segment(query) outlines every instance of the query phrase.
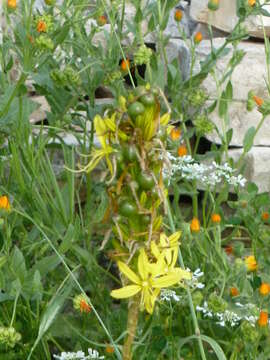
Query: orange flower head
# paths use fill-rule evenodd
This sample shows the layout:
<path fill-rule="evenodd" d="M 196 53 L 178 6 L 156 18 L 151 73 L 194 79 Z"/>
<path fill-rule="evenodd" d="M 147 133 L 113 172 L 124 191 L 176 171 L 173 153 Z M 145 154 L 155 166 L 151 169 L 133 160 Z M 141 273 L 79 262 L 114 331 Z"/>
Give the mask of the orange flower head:
<path fill-rule="evenodd" d="M 86 313 L 90 313 L 91 311 L 92 310 L 90 305 L 83 299 L 81 299 L 80 304 L 80 312 L 83 313 L 83 312 Z"/>
<path fill-rule="evenodd" d="M 176 9 L 175 11 L 174 18 L 176 22 L 180 22 L 182 20 L 183 14 L 181 10 L 180 9 Z"/>
<path fill-rule="evenodd" d="M 110 345 L 107 345 L 105 350 L 107 354 L 113 354 L 115 351 L 114 347 Z"/>
<path fill-rule="evenodd" d="M 7 3 L 7 7 L 10 9 L 14 9 L 12 10 L 16 9 L 17 5 L 17 4 L 16 0 L 8 0 Z"/>
<path fill-rule="evenodd" d="M 174 141 L 176 141 L 180 139 L 181 135 L 181 131 L 180 129 L 175 127 L 175 128 L 172 129 L 170 135 L 171 139 Z"/>
<path fill-rule="evenodd" d="M 41 20 L 39 20 L 37 24 L 37 30 L 39 33 L 44 32 L 48 31 L 47 30 L 47 25 L 45 21 Z"/>
<path fill-rule="evenodd" d="M 194 40 L 195 44 L 198 44 L 202 41 L 203 37 L 201 32 L 197 32 L 194 37 Z"/>
<path fill-rule="evenodd" d="M 233 252 L 233 247 L 231 245 L 227 245 L 225 248 L 225 251 L 227 255 L 231 255 Z"/>
<path fill-rule="evenodd" d="M 247 268 L 248 271 L 256 271 L 258 267 L 256 260 L 254 255 L 251 255 L 245 258 L 245 264 Z"/>
<path fill-rule="evenodd" d="M 6 211 L 10 211 L 10 203 L 8 197 L 4 195 L 5 196 L 0 196 L 0 209 L 2 209 Z"/>
<path fill-rule="evenodd" d="M 187 147 L 184 145 L 180 145 L 178 148 L 177 152 L 179 157 L 183 157 L 187 155 L 188 154 Z"/>
<path fill-rule="evenodd" d="M 261 107 L 263 105 L 264 101 L 263 99 L 255 95 L 254 94 L 253 99 L 256 103 L 258 107 Z"/>
<path fill-rule="evenodd" d="M 128 58 L 125 60 L 124 59 L 121 61 L 121 65 L 120 66 L 122 71 L 128 71 L 128 70 L 130 67 L 130 62 Z"/>
<path fill-rule="evenodd" d="M 231 297 L 234 297 L 239 295 L 239 292 L 237 288 L 236 287 L 232 287 L 231 289 L 230 287 L 230 293 Z"/>
<path fill-rule="evenodd" d="M 259 291 L 262 296 L 265 296 L 269 294 L 270 292 L 270 284 L 266 283 L 262 283 L 260 286 Z"/>
<path fill-rule="evenodd" d="M 252 7 L 256 4 L 256 0 L 248 0 L 248 5 Z"/>
<path fill-rule="evenodd" d="M 191 222 L 190 227 L 191 232 L 199 232 L 200 230 L 200 223 L 198 219 L 199 218 L 194 217 Z"/>
<path fill-rule="evenodd" d="M 219 214 L 215 213 L 213 213 L 211 217 L 212 222 L 218 224 L 221 222 L 221 216 Z"/>
<path fill-rule="evenodd" d="M 265 221 L 269 220 L 269 216 L 270 216 L 268 212 L 263 212 L 261 216 L 262 220 Z"/>
<path fill-rule="evenodd" d="M 266 311 L 261 311 L 260 314 L 258 321 L 258 325 L 261 327 L 264 327 L 268 325 L 268 312 Z"/>

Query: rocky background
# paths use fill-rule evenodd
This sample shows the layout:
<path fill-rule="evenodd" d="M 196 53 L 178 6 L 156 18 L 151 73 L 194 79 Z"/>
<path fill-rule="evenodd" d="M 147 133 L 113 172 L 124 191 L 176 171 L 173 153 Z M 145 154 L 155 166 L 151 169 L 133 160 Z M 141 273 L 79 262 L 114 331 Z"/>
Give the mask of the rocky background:
<path fill-rule="evenodd" d="M 270 17 L 258 17 L 254 16 L 248 18 L 245 25 L 251 38 L 239 44 L 239 49 L 244 51 L 245 55 L 241 63 L 236 68 L 232 77 L 234 100 L 229 109 L 229 115 L 230 127 L 234 130 L 229 152 L 231 156 L 237 160 L 242 152 L 244 134 L 249 128 L 258 124 L 261 114 L 255 109 L 249 113 L 246 109 L 246 102 L 249 90 L 253 90 L 257 95 L 264 98 L 268 95 L 265 79 L 267 74 L 267 70 L 265 58 L 264 36 L 262 22 L 268 37 L 270 33 Z M 197 48 L 197 61 L 196 66 L 198 70 L 201 62 L 210 52 L 211 47 L 208 24 L 213 26 L 214 47 L 218 47 L 223 43 L 226 36 L 230 33 L 237 22 L 236 7 L 236 0 L 220 0 L 220 9 L 214 12 L 209 12 L 207 5 L 209 0 L 193 0 L 189 1 L 181 0 L 177 6 L 183 13 L 181 25 L 189 39 L 200 30 L 204 39 Z M 248 180 L 256 183 L 261 192 L 270 191 L 270 119 L 266 119 L 255 140 L 253 147 L 246 157 L 246 171 L 245 175 Z M 178 58 L 180 68 L 184 78 L 189 76 L 191 57 L 189 48 L 181 37 L 174 19 L 174 13 L 172 12 L 164 35 L 170 35 L 171 39 L 167 45 L 168 61 Z M 46 113 L 49 109 L 48 105 L 42 97 L 36 96 L 35 100 L 41 105 L 38 111 L 32 114 L 31 122 L 37 122 L 46 119 Z M 209 75 L 202 85 L 212 97 L 216 97 L 216 86 L 213 78 Z M 219 76 L 225 68 L 231 55 L 229 53 L 217 62 L 217 76 Z M 156 44 L 156 33 L 145 35 L 145 44 Z M 134 17 L 134 7 L 127 3 L 126 14 L 127 21 Z M 221 121 L 216 111 L 210 115 L 211 120 L 221 129 Z M 207 136 L 208 141 L 220 144 L 220 140 L 214 133 Z M 101 30 L 97 35 L 95 40 L 97 44 L 104 42 L 104 34 Z M 108 96 L 105 90 L 99 102 L 106 102 Z M 36 8 L 42 9 L 43 0 L 36 0 Z M 64 140 L 72 145 L 77 140 L 73 138 L 68 137 Z M 92 25 L 91 21 L 85 26 L 90 31 Z M 110 25 L 106 24 L 104 29 L 109 29 Z"/>

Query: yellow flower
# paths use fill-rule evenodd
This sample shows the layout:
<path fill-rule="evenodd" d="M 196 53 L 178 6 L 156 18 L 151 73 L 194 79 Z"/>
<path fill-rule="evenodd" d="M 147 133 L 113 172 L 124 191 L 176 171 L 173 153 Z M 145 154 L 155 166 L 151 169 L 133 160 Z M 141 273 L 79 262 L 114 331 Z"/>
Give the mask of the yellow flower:
<path fill-rule="evenodd" d="M 262 296 L 265 296 L 269 294 L 270 292 L 270 284 L 266 283 L 262 283 L 260 286 L 259 291 Z"/>
<path fill-rule="evenodd" d="M 245 258 L 245 263 L 248 270 L 249 271 L 253 271 L 257 270 L 257 268 L 258 266 L 254 255 L 251 255 Z"/>
<path fill-rule="evenodd" d="M 145 308 L 148 313 L 152 314 L 153 312 L 155 301 L 160 292 L 160 288 L 166 288 L 178 283 L 182 278 L 182 274 L 179 272 L 173 272 L 169 271 L 165 276 L 163 273 L 163 269 L 164 265 L 163 258 L 161 255 L 153 267 L 154 264 L 150 264 L 146 253 L 144 249 L 141 249 L 138 259 L 137 269 L 138 267 L 138 275 L 133 271 L 124 263 L 120 261 L 118 263 L 119 270 L 134 284 L 125 286 L 111 292 L 111 296 L 118 299 L 127 298 L 131 297 L 141 292 L 141 309 Z"/>
<path fill-rule="evenodd" d="M 248 0 L 248 2 L 249 6 L 253 7 L 256 3 L 256 0 Z"/>
<path fill-rule="evenodd" d="M 0 197 L 0 209 L 7 210 L 5 211 L 10 211 L 10 203 L 8 197 L 5 195 L 1 196 Z"/>
<path fill-rule="evenodd" d="M 178 241 L 181 235 L 180 231 L 173 233 L 169 238 L 163 232 L 160 236 L 160 242 L 158 246 L 153 240 L 151 243 L 151 251 L 152 253 L 158 261 L 161 261 L 162 267 L 162 271 L 164 274 L 173 273 L 177 273 L 181 276 L 181 280 L 187 279 L 187 280 L 191 279 L 191 272 L 187 271 L 180 268 L 176 268 L 175 266 L 178 259 L 179 245 Z M 154 273 L 155 264 L 149 264 L 150 268 Z"/>
<path fill-rule="evenodd" d="M 16 9 L 17 5 L 17 4 L 16 0 L 8 0 L 7 3 L 8 8 L 11 9 Z"/>

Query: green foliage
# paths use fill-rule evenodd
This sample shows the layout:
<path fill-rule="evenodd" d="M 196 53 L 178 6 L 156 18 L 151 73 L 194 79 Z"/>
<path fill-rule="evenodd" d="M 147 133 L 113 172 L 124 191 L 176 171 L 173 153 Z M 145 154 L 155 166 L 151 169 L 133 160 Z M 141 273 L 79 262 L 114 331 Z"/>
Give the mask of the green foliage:
<path fill-rule="evenodd" d="M 270 99 L 254 98 L 254 89 L 249 89 L 246 109 L 260 112 L 262 117 L 258 126 L 249 128 L 244 136 L 242 156 L 236 161 L 229 157 L 229 148 L 233 135 L 229 113 L 231 104 L 235 101 L 232 76 L 246 54 L 237 45 L 248 36 L 243 23 L 248 16 L 269 16 L 269 12 L 257 1 L 251 7 L 246 0 L 237 0 L 238 23 L 218 49 L 212 41 L 212 52 L 199 64 L 195 44 L 188 39 L 181 22 L 177 24 L 181 36 L 189 51 L 187 74 L 181 73 L 182 59 L 177 56 L 169 62 L 167 54 L 170 37 L 164 33 L 170 16 L 180 1 L 174 0 L 145 2 L 132 0 L 135 17 L 126 19 L 124 0 L 100 1 L 90 5 L 78 0 L 65 1 L 57 5 L 47 0 L 39 11 L 33 8 L 34 1 L 20 0 L 13 11 L 3 4 L 3 14 L 6 24 L 0 45 L 0 358 L 5 360 L 32 359 L 51 359 L 53 354 L 95 348 L 107 358 L 119 359 L 126 334 L 127 303 L 111 299 L 109 291 L 123 284 L 114 264 L 117 260 L 131 260 L 141 246 L 137 239 L 146 237 L 144 230 L 150 228 L 154 238 L 174 227 L 182 232 L 180 260 L 193 271 L 199 268 L 204 277 L 172 289 L 175 293 L 167 301 L 159 297 L 152 316 L 141 313 L 133 348 L 133 359 L 200 359 L 203 353 L 197 340 L 202 341 L 206 359 L 265 359 L 270 357 L 269 326 L 261 327 L 257 322 L 260 310 L 270 311 L 269 294 L 261 295 L 260 288 L 263 283 L 270 283 L 269 268 L 269 225 L 270 199 L 268 193 L 260 193 L 256 184 L 249 183 L 242 187 L 238 178 L 245 169 L 245 156 L 252 148 L 256 136 L 270 111 Z M 95 172 L 88 174 L 81 171 L 96 150 L 94 115 L 111 117 L 116 108 L 118 114 L 126 113 L 127 104 L 140 104 L 141 112 L 156 106 L 161 113 L 170 112 L 172 126 L 179 127 L 182 136 L 176 141 L 164 131 L 158 134 L 159 144 L 147 147 L 147 154 L 140 153 L 156 128 L 149 125 L 149 117 L 140 118 L 141 113 L 132 114 L 144 138 L 132 129 L 134 137 L 121 151 L 115 141 L 111 158 L 113 173 L 108 181 L 108 162 L 102 160 Z M 162 172 L 159 158 L 150 158 L 157 149 L 161 157 L 166 157 L 167 151 L 177 162 L 179 145 L 185 145 L 194 162 L 188 178 L 180 164 L 172 177 Z M 144 170 L 152 168 L 161 189 L 170 179 L 169 198 L 172 202 L 172 214 L 169 209 L 156 216 L 154 225 L 150 214 L 138 214 L 137 203 L 156 212 L 166 195 L 152 191 L 155 185 L 153 178 Z M 212 132 L 219 138 L 220 146 L 215 144 L 203 155 L 200 151 L 200 140 Z M 131 133 L 132 123 L 128 117 L 115 132 L 112 128 L 103 136 L 114 137 Z M 42 96 L 48 105 L 44 119 L 34 122 L 34 113 L 39 107 L 34 96 Z M 72 308 L 73 298 L 82 293 L 92 309 L 87 312 Z M 265 34 L 266 84 L 270 95 L 269 54 L 269 41 Z M 134 83 L 154 92 L 141 95 L 134 90 L 132 99 L 124 98 Z M 216 96 L 209 95 L 203 85 L 207 76 L 215 78 Z M 144 37 L 153 32 L 156 38 L 155 51 L 144 45 Z M 228 64 L 220 77 L 216 72 L 219 59 L 229 56 Z M 121 175 L 130 172 L 129 190 L 122 191 Z M 258 267 L 252 272 L 245 261 L 247 256 L 254 256 Z M 37 29 L 37 20 L 47 21 L 48 31 L 39 33 Z M 190 223 L 195 216 L 200 222 L 200 231 L 191 232 Z M 97 99 L 101 89 L 111 98 L 102 103 Z M 214 112 L 219 116 L 221 126 L 217 127 L 210 119 Z M 210 184 L 207 180 L 214 171 L 221 181 Z M 129 59 L 130 68 L 122 69 L 120 65 L 123 59 Z M 195 177 L 197 166 L 204 171 L 204 176 Z M 107 344 L 116 348 L 113 354 L 106 353 Z M 10 209 L 5 207 L 3 196 L 9 197 Z M 213 222 L 212 214 L 220 215 L 220 223 Z M 132 244 L 127 255 L 125 244 L 128 240 Z M 133 196 L 139 186 L 139 198 Z M 225 161 L 232 170 L 224 169 Z M 194 314 L 190 311 L 192 302 L 195 309 Z M 103 23 L 97 20 L 104 15 Z"/>

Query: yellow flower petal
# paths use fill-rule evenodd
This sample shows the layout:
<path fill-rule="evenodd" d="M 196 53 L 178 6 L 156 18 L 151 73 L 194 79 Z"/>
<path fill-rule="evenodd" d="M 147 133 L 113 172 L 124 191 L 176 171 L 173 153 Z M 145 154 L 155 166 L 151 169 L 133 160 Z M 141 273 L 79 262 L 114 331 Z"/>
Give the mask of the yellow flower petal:
<path fill-rule="evenodd" d="M 160 256 L 160 252 L 157 245 L 153 240 L 151 243 L 151 250 L 152 254 L 156 257 L 157 260 Z"/>
<path fill-rule="evenodd" d="M 164 288 L 169 287 L 177 283 L 179 283 L 182 278 L 182 274 L 181 273 L 177 271 L 172 271 L 174 272 L 171 272 L 167 275 L 165 275 L 155 279 L 153 279 L 152 284 L 153 288 Z"/>
<path fill-rule="evenodd" d="M 119 289 L 113 290 L 111 292 L 111 296 L 118 299 L 127 298 L 133 296 L 139 292 L 140 292 L 141 288 L 140 286 L 136 285 L 130 285 L 123 287 Z"/>
<path fill-rule="evenodd" d="M 138 271 L 142 280 L 146 280 L 148 277 L 148 266 L 149 264 L 148 259 L 146 253 L 144 249 L 141 249 L 138 259 Z"/>
<path fill-rule="evenodd" d="M 126 277 L 134 283 L 138 285 L 142 284 L 141 283 L 141 281 L 139 277 L 124 263 L 120 261 L 117 262 L 117 263 L 120 270 Z"/>
<path fill-rule="evenodd" d="M 170 114 L 168 113 L 164 114 L 160 119 L 160 124 L 164 126 L 165 126 L 169 123 L 170 119 Z"/>
<path fill-rule="evenodd" d="M 168 241 L 169 241 L 171 248 L 172 246 L 176 246 L 178 245 L 178 241 L 181 235 L 181 231 L 178 231 L 168 237 Z"/>

